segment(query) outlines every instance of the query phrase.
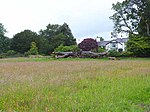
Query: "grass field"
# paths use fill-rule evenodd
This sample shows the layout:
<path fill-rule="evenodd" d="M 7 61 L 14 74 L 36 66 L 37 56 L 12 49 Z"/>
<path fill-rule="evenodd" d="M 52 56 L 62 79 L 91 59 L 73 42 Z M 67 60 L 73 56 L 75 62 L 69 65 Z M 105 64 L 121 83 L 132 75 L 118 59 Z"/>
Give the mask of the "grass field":
<path fill-rule="evenodd" d="M 33 112 L 72 112 L 150 112 L 150 59 L 129 59 L 115 61 L 107 60 L 103 60 L 73 59 L 61 60 L 37 59 L 25 59 L 22 58 L 18 59 L 1 59 L 0 62 L 0 112 L 6 111 L 11 112 L 17 111 L 18 112 L 24 112 L 28 111 Z"/>

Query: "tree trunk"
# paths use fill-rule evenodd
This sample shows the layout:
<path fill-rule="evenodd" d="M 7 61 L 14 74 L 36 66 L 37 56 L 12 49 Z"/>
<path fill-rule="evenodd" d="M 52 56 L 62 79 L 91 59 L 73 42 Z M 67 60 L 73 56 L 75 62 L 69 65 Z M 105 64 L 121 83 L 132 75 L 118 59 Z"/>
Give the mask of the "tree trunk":
<path fill-rule="evenodd" d="M 150 36 L 150 26 L 147 22 L 146 24 L 147 30 L 147 35 Z"/>

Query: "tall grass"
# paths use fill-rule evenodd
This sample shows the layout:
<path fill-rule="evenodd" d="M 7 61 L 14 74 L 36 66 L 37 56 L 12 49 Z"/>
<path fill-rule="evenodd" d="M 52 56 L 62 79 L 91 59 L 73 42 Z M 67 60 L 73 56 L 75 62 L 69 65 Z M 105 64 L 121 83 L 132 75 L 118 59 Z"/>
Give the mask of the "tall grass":
<path fill-rule="evenodd" d="M 0 111 L 32 111 L 39 112 L 43 111 L 62 112 L 68 112 L 72 111 L 77 112 L 126 112 L 146 112 L 150 111 L 150 61 L 135 60 L 131 60 L 108 61 L 102 60 L 100 61 L 96 60 L 84 61 L 76 60 L 60 61 L 38 62 L 1 62 L 0 65 Z"/>

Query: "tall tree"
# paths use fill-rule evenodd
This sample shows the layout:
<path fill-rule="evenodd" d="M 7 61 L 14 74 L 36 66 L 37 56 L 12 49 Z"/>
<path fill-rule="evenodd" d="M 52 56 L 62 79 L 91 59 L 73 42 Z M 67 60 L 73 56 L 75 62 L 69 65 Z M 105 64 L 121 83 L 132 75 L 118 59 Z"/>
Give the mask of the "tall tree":
<path fill-rule="evenodd" d="M 59 35 L 61 33 L 66 36 L 69 37 L 73 37 L 73 35 L 70 28 L 69 29 L 69 25 L 66 23 L 65 23 L 59 27 L 58 31 Z"/>
<path fill-rule="evenodd" d="M 36 40 L 37 44 L 37 45 L 39 53 L 40 54 L 49 54 L 50 50 L 51 51 L 50 47 L 51 49 L 51 45 L 49 43 L 48 39 L 39 35 L 38 36 L 37 41 Z"/>
<path fill-rule="evenodd" d="M 136 2 L 134 3 L 137 4 L 138 8 L 138 12 L 140 17 L 140 20 L 138 30 L 139 34 L 143 35 L 147 36 L 145 35 L 150 36 L 150 0 L 136 0 L 132 2 Z"/>
<path fill-rule="evenodd" d="M 115 13 L 109 18 L 113 20 L 114 24 L 114 33 L 111 34 L 115 34 L 112 36 L 116 36 L 116 34 L 120 33 L 124 33 L 124 32 L 129 34 L 129 40 L 127 43 L 127 50 L 131 52 L 136 56 L 150 56 L 150 19 L 150 0 L 124 0 L 122 3 L 118 2 L 115 5 L 114 3 L 112 9 L 115 10 Z"/>
<path fill-rule="evenodd" d="M 0 36 L 4 36 L 7 31 L 6 30 L 4 27 L 4 26 L 1 22 L 0 24 Z"/>
<path fill-rule="evenodd" d="M 10 39 L 9 38 L 5 36 L 6 30 L 2 24 L 1 22 L 0 25 L 0 53 L 4 53 L 7 52 L 10 48 Z"/>
<path fill-rule="evenodd" d="M 114 32 L 113 34 L 121 33 L 125 33 L 132 34 L 142 33 L 143 30 L 146 30 L 146 35 L 150 36 L 149 34 L 150 26 L 150 1 L 148 0 L 126 0 L 121 3 L 122 2 L 117 2 L 115 5 L 114 3 L 112 9 L 116 12 L 109 18 L 113 20 L 114 24 Z"/>
<path fill-rule="evenodd" d="M 48 40 L 49 46 L 49 52 L 55 51 L 53 50 L 62 44 L 67 46 L 70 45 L 74 45 L 76 44 L 76 40 L 73 36 L 71 30 L 67 24 L 65 22 L 63 25 L 53 24 L 55 25 L 48 24 L 48 25 L 45 30 L 40 30 L 39 33 L 40 36 Z"/>
<path fill-rule="evenodd" d="M 30 48 L 31 42 L 37 42 L 37 39 L 38 35 L 34 32 L 33 32 L 30 30 L 25 30 L 21 32 L 16 34 L 12 39 L 11 48 L 12 49 L 20 53 L 24 53 L 28 51 Z"/>
<path fill-rule="evenodd" d="M 39 36 L 40 35 L 49 39 L 49 42 L 52 38 L 53 37 L 58 34 L 58 30 L 60 27 L 60 25 L 56 24 L 49 24 L 45 27 L 47 28 L 44 30 L 41 29 L 39 32 Z"/>
<path fill-rule="evenodd" d="M 1 35 L 0 38 L 0 54 L 3 53 L 8 52 L 6 51 L 10 50 L 10 44 L 11 42 L 9 38 L 5 36 Z"/>

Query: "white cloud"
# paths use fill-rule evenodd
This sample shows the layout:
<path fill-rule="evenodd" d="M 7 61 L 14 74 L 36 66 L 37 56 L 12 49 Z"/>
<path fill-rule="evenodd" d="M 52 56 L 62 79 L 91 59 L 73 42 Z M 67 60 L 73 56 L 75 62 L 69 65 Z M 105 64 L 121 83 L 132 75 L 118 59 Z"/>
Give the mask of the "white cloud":
<path fill-rule="evenodd" d="M 4 24 L 5 28 L 9 31 L 8 36 L 11 37 L 15 34 L 26 29 L 30 29 L 37 32 L 41 29 L 44 29 L 49 23 L 54 24 L 63 24 L 64 22 L 68 23 L 74 35 L 77 39 L 80 39 L 84 37 L 92 37 L 98 35 L 98 36 L 102 35 L 105 38 L 109 38 L 111 30 L 113 25 L 111 20 L 109 20 L 109 16 L 113 15 L 112 14 L 111 7 L 112 7 L 112 3 L 116 3 L 118 1 L 123 1 L 121 0 L 104 0 L 106 1 L 98 0 L 0 0 L 1 5 L 0 10 L 0 22 Z"/>

